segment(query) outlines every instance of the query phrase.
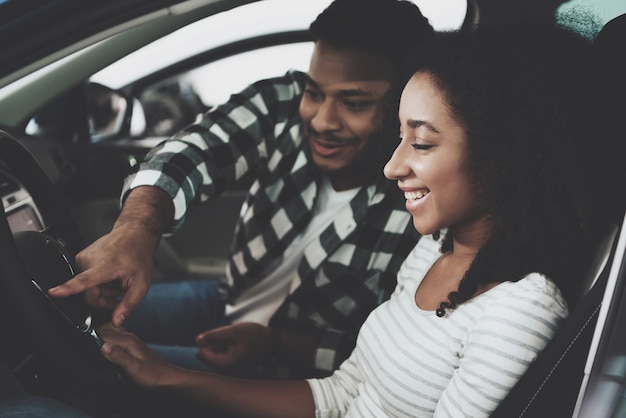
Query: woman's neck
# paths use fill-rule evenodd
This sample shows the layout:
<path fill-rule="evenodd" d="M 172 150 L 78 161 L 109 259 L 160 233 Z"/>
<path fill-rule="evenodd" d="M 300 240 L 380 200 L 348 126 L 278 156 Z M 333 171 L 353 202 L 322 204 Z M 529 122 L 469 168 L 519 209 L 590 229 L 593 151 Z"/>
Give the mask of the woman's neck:
<path fill-rule="evenodd" d="M 493 222 L 491 217 L 484 216 L 470 224 L 450 228 L 449 233 L 452 238 L 452 247 L 449 255 L 454 258 L 460 260 L 473 260 L 481 248 L 486 244 L 493 234 Z"/>

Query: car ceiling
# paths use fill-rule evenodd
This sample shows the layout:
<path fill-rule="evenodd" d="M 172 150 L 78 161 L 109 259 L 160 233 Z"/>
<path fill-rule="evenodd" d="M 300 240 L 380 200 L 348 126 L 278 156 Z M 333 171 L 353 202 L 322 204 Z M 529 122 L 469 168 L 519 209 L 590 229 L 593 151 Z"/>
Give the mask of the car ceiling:
<path fill-rule="evenodd" d="M 97 2 L 80 0 L 9 0 L 0 3 L 0 67 L 0 86 L 20 77 L 47 63 L 46 57 L 65 49 L 65 53 L 72 52 L 144 21 L 165 16 L 179 16 L 172 24 L 181 25 L 192 20 L 189 12 L 195 9 L 202 11 L 205 15 L 257 0 L 118 0 Z M 23 69 L 8 80 L 5 78 L 20 69 Z"/>

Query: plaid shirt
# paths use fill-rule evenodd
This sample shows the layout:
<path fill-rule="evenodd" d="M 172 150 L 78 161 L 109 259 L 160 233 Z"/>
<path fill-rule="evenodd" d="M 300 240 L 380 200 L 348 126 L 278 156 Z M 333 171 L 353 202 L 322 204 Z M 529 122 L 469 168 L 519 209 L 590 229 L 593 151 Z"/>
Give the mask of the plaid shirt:
<path fill-rule="evenodd" d="M 127 181 L 125 191 L 141 185 L 155 185 L 169 193 L 175 205 L 175 221 L 172 232 L 177 228 L 201 193 L 213 197 L 241 182 L 254 179 L 237 225 L 224 285 L 226 298 L 231 301 L 262 278 L 260 273 L 281 254 L 311 221 L 316 200 L 319 177 L 306 145 L 298 109 L 304 85 L 304 73 L 290 72 L 282 77 L 258 82 L 230 99 L 227 103 L 209 111 L 201 121 L 152 150 L 138 172 Z M 392 183 L 381 179 L 380 183 L 361 188 L 348 206 L 338 212 L 329 226 L 305 250 L 297 272 L 301 284 L 284 302 L 271 319 L 270 326 L 298 332 L 315 333 L 318 342 L 314 357 L 295 365 L 282 364 L 277 357 L 262 368 L 261 374 L 266 377 L 308 377 L 329 375 L 351 353 L 360 327 L 372 309 L 388 298 L 395 287 L 397 270 L 418 239 L 399 192 Z"/>

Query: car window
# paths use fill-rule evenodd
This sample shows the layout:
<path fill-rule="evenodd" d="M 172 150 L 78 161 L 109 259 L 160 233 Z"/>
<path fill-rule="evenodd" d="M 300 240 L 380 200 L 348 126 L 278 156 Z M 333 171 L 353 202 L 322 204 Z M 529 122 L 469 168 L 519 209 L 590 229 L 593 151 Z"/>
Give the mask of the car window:
<path fill-rule="evenodd" d="M 238 91 L 257 80 L 280 75 L 291 69 L 307 71 L 310 58 L 314 45 L 310 42 L 281 45 L 263 48 L 239 54 L 211 63 L 190 71 L 181 77 L 192 84 L 202 100 L 207 105 L 219 104 L 228 99 L 229 95 Z"/>
<path fill-rule="evenodd" d="M 255 48 L 244 52 L 234 50 L 224 58 L 194 67 L 137 89 L 131 89 L 142 105 L 146 120 L 146 129 L 141 135 L 169 136 L 193 121 L 197 114 L 214 105 L 222 103 L 232 94 L 238 92 L 255 81 L 281 75 L 291 69 L 307 71 L 313 46 L 312 42 L 296 42 Z M 145 77 L 149 77 L 163 69 L 190 58 L 227 45 L 269 34 L 307 29 L 311 21 L 326 7 L 330 4 L 331 0 L 264 0 L 212 16 L 187 26 L 143 48 L 94 75 L 91 81 L 117 89 L 126 87 Z M 442 0 L 435 2 L 424 0 L 415 0 L 436 30 L 448 30 L 460 28 L 464 20 L 467 6 L 465 0 Z M 300 1 L 302 7 L 294 8 L 293 1 Z M 273 16 L 273 19 L 259 19 L 259 16 Z"/>
<path fill-rule="evenodd" d="M 227 99 L 229 95 L 260 79 L 281 75 L 291 68 L 306 71 L 313 45 L 304 41 L 308 27 L 318 14 L 330 4 L 332 0 L 264 0 L 247 4 L 206 17 L 179 29 L 131 53 L 88 77 L 88 93 L 95 85 L 103 94 L 96 94 L 97 106 L 87 105 L 87 125 L 91 142 L 99 142 L 118 138 L 130 131 L 131 137 L 168 136 L 192 122 L 197 114 Z M 467 10 L 467 0 L 414 0 L 437 31 L 459 29 L 464 22 Z M 41 136 L 50 131 L 46 126 L 56 126 L 60 114 L 65 114 L 61 106 L 77 94 L 67 91 L 30 116 L 25 132 L 30 136 Z M 93 114 L 88 112 L 104 110 L 105 114 Z M 119 130 L 120 122 L 124 124 L 123 130 Z M 132 120 L 128 130 L 127 120 Z"/>
<path fill-rule="evenodd" d="M 556 13 L 556 20 L 564 26 L 569 27 L 577 31 L 589 39 L 594 39 L 597 34 L 608 21 L 621 14 L 626 13 L 626 1 L 608 0 L 572 0 L 562 3 Z"/>
<path fill-rule="evenodd" d="M 280 75 L 291 69 L 306 71 L 313 46 L 312 42 L 301 42 L 261 48 L 233 55 L 198 67 L 150 85 L 136 93 L 146 119 L 145 129 L 140 135 L 157 136 L 168 136 L 183 128 L 194 120 L 198 114 L 215 105 L 225 102 L 231 94 L 239 92 L 255 81 Z"/>
<path fill-rule="evenodd" d="M 557 11 L 557 17 L 566 15 L 571 11 L 576 10 L 586 12 L 581 14 L 595 15 L 603 26 L 605 24 L 610 20 L 619 15 L 626 13 L 626 1 L 608 0 L 569 0 L 561 5 Z"/>
<path fill-rule="evenodd" d="M 306 30 L 318 14 L 330 4 L 332 0 L 265 0 L 245 5 L 200 20 L 176 31 L 146 46 L 93 75 L 92 80 L 113 88 L 120 88 L 163 68 L 200 53 L 226 44 L 267 34 L 299 30 Z M 467 7 L 467 0 L 414 0 L 436 30 L 450 30 L 460 28 L 465 18 Z M 291 57 L 285 55 L 278 65 L 287 60 Z"/>

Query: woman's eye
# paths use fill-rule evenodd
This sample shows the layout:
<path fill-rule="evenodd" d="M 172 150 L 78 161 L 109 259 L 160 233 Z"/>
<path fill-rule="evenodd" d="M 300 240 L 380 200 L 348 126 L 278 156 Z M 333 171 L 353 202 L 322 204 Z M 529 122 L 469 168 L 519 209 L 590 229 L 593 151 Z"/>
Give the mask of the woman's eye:
<path fill-rule="evenodd" d="M 412 147 L 417 150 L 428 150 L 432 148 L 433 146 L 428 144 L 416 143 L 415 143 L 411 145 L 413 146 Z"/>

